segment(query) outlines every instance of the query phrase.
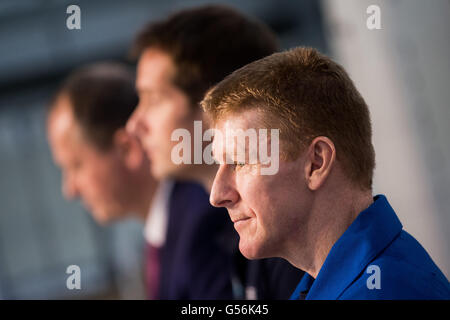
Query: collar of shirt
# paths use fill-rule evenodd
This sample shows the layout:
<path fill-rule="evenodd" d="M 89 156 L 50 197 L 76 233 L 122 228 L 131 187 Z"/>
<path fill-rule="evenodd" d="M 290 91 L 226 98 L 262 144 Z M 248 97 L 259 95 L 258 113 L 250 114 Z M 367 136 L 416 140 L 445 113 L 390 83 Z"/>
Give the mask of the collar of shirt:
<path fill-rule="evenodd" d="M 309 291 L 314 281 L 314 278 L 307 273 L 305 273 L 299 283 L 295 290 L 292 294 L 290 300 L 300 300 L 300 297 L 302 293 L 306 295 Z"/>
<path fill-rule="evenodd" d="M 147 242 L 151 245 L 159 248 L 163 246 L 165 242 L 167 230 L 168 216 L 168 204 L 171 192 L 173 188 L 174 181 L 168 180 L 166 181 L 162 181 L 158 187 L 153 198 L 149 213 L 145 223 L 144 230 L 144 236 Z"/>
<path fill-rule="evenodd" d="M 398 236 L 402 229 L 402 225 L 389 203 L 384 195 L 378 195 L 374 197 L 374 201 L 368 208 L 361 212 L 349 227 L 333 246 L 328 255 L 315 280 L 306 272 L 290 299 L 295 300 L 299 299 L 301 292 L 310 291 L 305 299 L 326 299 L 333 300 L 337 299 L 344 291 L 358 276 L 377 255 L 381 252 Z"/>

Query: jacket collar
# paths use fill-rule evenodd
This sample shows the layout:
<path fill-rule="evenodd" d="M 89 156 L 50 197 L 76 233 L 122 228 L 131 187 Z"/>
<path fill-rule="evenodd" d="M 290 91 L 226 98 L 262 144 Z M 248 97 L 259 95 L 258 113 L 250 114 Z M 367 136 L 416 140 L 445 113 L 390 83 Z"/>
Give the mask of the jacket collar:
<path fill-rule="evenodd" d="M 389 203 L 384 195 L 379 195 L 374 197 L 374 201 L 368 208 L 361 212 L 358 216 L 333 246 L 319 272 L 318 276 L 314 281 L 310 275 L 306 274 L 291 297 L 291 299 L 297 299 L 300 292 L 310 290 L 305 299 L 326 299 L 333 300 L 338 299 L 345 290 L 367 267 L 370 262 L 380 253 L 398 236 L 402 229 L 402 225 Z"/>

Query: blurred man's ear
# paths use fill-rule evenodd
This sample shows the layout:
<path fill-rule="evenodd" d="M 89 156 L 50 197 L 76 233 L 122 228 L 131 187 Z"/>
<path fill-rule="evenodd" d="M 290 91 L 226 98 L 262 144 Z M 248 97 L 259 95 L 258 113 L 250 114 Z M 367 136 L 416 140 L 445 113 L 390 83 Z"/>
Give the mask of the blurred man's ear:
<path fill-rule="evenodd" d="M 127 168 L 133 170 L 140 168 L 142 166 L 145 159 L 145 155 L 139 141 L 138 142 L 137 138 L 127 132 L 124 127 L 120 129 L 118 129 L 114 135 L 113 142 L 114 148 L 121 158 Z"/>
<path fill-rule="evenodd" d="M 305 172 L 305 180 L 309 189 L 313 191 L 319 189 L 327 179 L 335 162 L 336 154 L 334 143 L 327 137 L 320 136 L 315 138 L 311 143 L 306 151 Z"/>

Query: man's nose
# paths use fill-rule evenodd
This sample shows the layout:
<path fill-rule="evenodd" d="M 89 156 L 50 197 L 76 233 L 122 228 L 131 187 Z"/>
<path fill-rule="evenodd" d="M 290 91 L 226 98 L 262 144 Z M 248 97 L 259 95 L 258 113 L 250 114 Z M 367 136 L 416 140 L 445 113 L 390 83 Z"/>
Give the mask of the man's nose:
<path fill-rule="evenodd" d="M 135 109 L 134 111 L 129 118 L 126 124 L 126 131 L 130 134 L 135 136 L 139 136 L 139 132 L 141 131 L 143 127 L 142 120 L 142 114 L 141 109 L 139 104 Z"/>
<path fill-rule="evenodd" d="M 130 134 L 134 135 L 135 134 L 136 126 L 136 121 L 138 109 L 139 105 L 138 107 L 137 105 L 135 109 L 127 121 L 126 126 L 126 131 Z"/>
<path fill-rule="evenodd" d="M 226 165 L 221 164 L 218 170 L 211 189 L 210 202 L 213 206 L 218 207 L 224 207 L 228 209 L 232 207 L 239 199 L 239 195 L 237 191 L 234 186 L 233 179 L 232 175 L 226 172 L 227 170 Z"/>

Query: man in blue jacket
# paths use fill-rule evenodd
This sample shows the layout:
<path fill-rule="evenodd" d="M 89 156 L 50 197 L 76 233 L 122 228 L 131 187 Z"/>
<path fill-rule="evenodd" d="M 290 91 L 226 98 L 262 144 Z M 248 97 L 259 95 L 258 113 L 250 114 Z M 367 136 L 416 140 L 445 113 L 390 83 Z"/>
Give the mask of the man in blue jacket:
<path fill-rule="evenodd" d="M 372 179 L 375 162 L 375 154 L 371 139 L 371 125 L 368 107 L 343 68 L 339 65 L 311 48 L 297 48 L 281 53 L 277 53 L 247 65 L 226 78 L 207 93 L 202 104 L 217 131 L 212 148 L 220 165 L 213 184 L 210 198 L 213 205 L 226 208 L 240 237 L 239 247 L 244 256 L 250 259 L 281 257 L 306 272 L 290 299 L 450 299 L 449 282 L 419 243 L 405 231 L 384 195 L 372 196 Z M 271 129 L 274 133 L 258 144 L 249 144 L 245 149 L 239 148 L 231 132 Z M 272 150 L 270 160 L 261 156 L 261 142 L 267 141 L 264 150 Z"/>

